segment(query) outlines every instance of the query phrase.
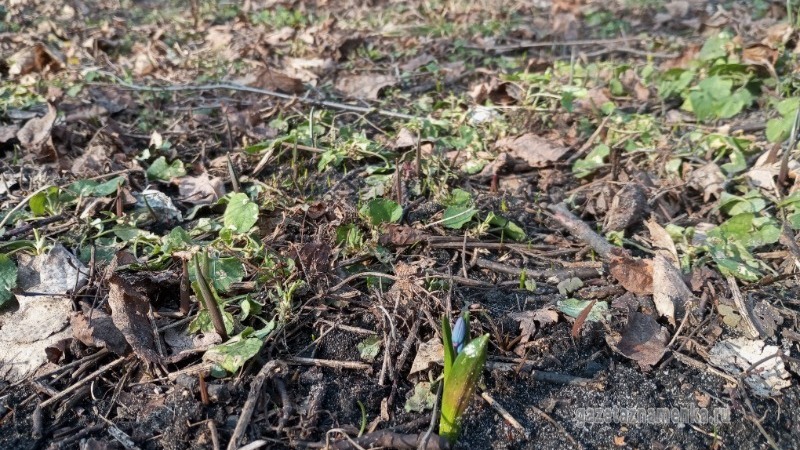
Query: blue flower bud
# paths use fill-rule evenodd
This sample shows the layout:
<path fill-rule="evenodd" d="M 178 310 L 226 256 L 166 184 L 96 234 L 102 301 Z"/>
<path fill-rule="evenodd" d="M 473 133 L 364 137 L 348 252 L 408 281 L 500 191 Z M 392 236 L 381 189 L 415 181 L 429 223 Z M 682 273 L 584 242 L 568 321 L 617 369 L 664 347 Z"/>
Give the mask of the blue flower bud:
<path fill-rule="evenodd" d="M 465 344 L 466 336 L 466 323 L 463 317 L 459 316 L 453 328 L 452 333 L 452 343 L 457 354 L 461 352 Z"/>

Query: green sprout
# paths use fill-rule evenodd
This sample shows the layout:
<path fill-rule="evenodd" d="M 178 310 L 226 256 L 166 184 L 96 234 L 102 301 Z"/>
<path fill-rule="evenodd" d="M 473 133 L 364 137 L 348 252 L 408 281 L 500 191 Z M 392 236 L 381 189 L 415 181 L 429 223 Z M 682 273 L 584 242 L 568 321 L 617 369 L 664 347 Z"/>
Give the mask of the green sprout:
<path fill-rule="evenodd" d="M 442 401 L 439 430 L 439 434 L 453 444 L 457 440 L 461 426 L 461 417 L 467 406 L 476 388 L 486 360 L 487 354 L 489 334 L 485 334 L 466 343 L 470 336 L 469 327 L 469 311 L 464 311 L 457 321 L 452 331 L 447 317 L 442 317 L 442 323 L 444 350 L 444 368 Z"/>

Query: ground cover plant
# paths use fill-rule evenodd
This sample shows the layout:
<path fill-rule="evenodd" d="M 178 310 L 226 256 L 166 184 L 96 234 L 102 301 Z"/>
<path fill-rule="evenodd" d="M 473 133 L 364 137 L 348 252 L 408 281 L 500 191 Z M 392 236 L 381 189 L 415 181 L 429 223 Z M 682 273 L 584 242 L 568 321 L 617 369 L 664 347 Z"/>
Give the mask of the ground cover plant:
<path fill-rule="evenodd" d="M 0 449 L 511 448 L 798 448 L 800 432 L 798 385 L 800 221 L 800 85 L 797 80 L 800 11 L 793 1 L 390 1 L 43 1 L 0 4 Z"/>

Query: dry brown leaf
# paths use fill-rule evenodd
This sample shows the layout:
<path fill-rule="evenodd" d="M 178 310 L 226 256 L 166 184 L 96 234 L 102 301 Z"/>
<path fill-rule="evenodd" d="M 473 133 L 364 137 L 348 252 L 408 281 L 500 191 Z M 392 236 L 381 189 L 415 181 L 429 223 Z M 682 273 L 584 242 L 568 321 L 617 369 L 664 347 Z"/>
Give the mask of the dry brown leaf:
<path fill-rule="evenodd" d="M 469 94 L 473 99 L 476 104 L 483 104 L 488 100 L 495 105 L 511 105 L 519 102 L 525 97 L 525 92 L 517 85 L 507 82 L 502 82 L 497 79 L 493 79 L 489 82 L 480 83 L 472 87 Z"/>
<path fill-rule="evenodd" d="M 327 243 L 318 241 L 319 242 L 309 242 L 302 245 L 297 251 L 298 261 L 306 276 L 311 277 L 330 272 L 330 258 L 331 248 Z"/>
<path fill-rule="evenodd" d="M 605 222 L 603 232 L 616 231 L 623 231 L 632 225 L 640 223 L 647 210 L 647 196 L 644 189 L 638 183 L 628 183 L 614 195 Z"/>
<path fill-rule="evenodd" d="M 427 370 L 432 364 L 443 362 L 443 345 L 440 339 L 434 337 L 428 341 L 420 344 L 415 356 L 409 373 L 409 377 L 413 374 Z"/>
<path fill-rule="evenodd" d="M 653 219 L 651 219 L 645 222 L 650 234 L 652 244 L 654 249 L 657 254 L 661 254 L 675 264 L 678 264 L 679 261 L 676 247 L 672 238 L 666 230 Z"/>
<path fill-rule="evenodd" d="M 34 72 L 39 73 L 46 71 L 50 71 L 55 72 L 61 70 L 64 66 L 63 59 L 41 43 L 37 43 L 32 46 L 19 51 L 9 57 L 6 61 L 8 68 L 8 73 L 9 77 L 14 78 Z"/>
<path fill-rule="evenodd" d="M 763 397 L 778 395 L 781 389 L 791 386 L 791 377 L 785 367 L 784 360 L 779 356 L 784 352 L 778 346 L 768 345 L 762 340 L 752 340 L 743 338 L 727 339 L 717 342 L 709 352 L 708 362 L 734 376 L 739 376 L 745 371 L 749 370 L 755 363 L 760 362 L 756 370 L 751 370 L 744 380 L 752 389 L 755 394 Z M 771 354 L 775 357 L 768 358 Z"/>
<path fill-rule="evenodd" d="M 703 166 L 690 172 L 686 181 L 689 186 L 699 191 L 703 192 L 704 201 L 708 202 L 711 197 L 719 198 L 720 194 L 724 189 L 724 185 L 726 178 L 716 163 L 711 162 Z"/>
<path fill-rule="evenodd" d="M 778 51 L 764 44 L 757 43 L 749 45 L 742 49 L 742 62 L 746 64 L 760 67 L 766 69 L 770 76 L 777 78 L 778 76 L 775 70 L 774 65 L 780 55 Z"/>
<path fill-rule="evenodd" d="M 134 283 L 127 280 L 122 274 L 112 273 L 108 281 L 109 286 L 108 303 L 112 311 L 112 319 L 115 325 L 123 335 L 137 356 L 148 362 L 157 362 L 161 360 L 161 356 L 157 352 L 153 329 L 148 316 L 150 309 L 150 302 L 148 298 Z"/>
<path fill-rule="evenodd" d="M 120 356 L 125 355 L 129 350 L 128 344 L 124 336 L 114 324 L 112 318 L 102 310 L 89 308 L 84 303 L 82 312 L 73 312 L 71 319 L 71 325 L 73 336 L 85 345 L 92 347 L 102 347 L 107 348 L 111 351 Z"/>
<path fill-rule="evenodd" d="M 288 94 L 299 94 L 306 91 L 302 81 L 296 78 L 287 75 L 278 71 L 268 68 L 264 68 L 253 77 L 254 79 L 242 84 L 262 89 L 276 91 Z"/>
<path fill-rule="evenodd" d="M 680 57 L 666 60 L 661 64 L 660 68 L 664 71 L 675 68 L 687 68 L 692 61 L 694 61 L 701 48 L 701 46 L 697 44 L 692 44 L 685 47 Z"/>
<path fill-rule="evenodd" d="M 189 176 L 182 177 L 178 180 L 178 184 L 181 200 L 182 201 L 196 205 L 213 203 L 226 194 L 224 183 L 220 177 L 212 177 L 206 171 L 195 177 Z"/>
<path fill-rule="evenodd" d="M 392 146 L 396 149 L 402 149 L 406 148 L 415 147 L 418 141 L 417 135 L 406 128 L 402 128 L 398 133 Z"/>
<path fill-rule="evenodd" d="M 606 88 L 593 88 L 588 91 L 587 96 L 576 100 L 574 104 L 576 114 L 577 113 L 598 113 L 603 105 L 611 101 L 610 98 L 610 91 Z"/>
<path fill-rule="evenodd" d="M 633 95 L 636 100 L 646 102 L 650 97 L 650 92 L 633 69 L 627 69 L 620 77 L 620 81 L 626 90 Z"/>
<path fill-rule="evenodd" d="M 24 148 L 29 149 L 37 149 L 50 140 L 51 135 L 51 131 L 57 117 L 57 110 L 52 104 L 48 104 L 48 112 L 42 117 L 29 120 L 17 133 L 17 137 Z"/>
<path fill-rule="evenodd" d="M 111 155 L 122 155 L 122 145 L 118 137 L 109 132 L 105 128 L 101 128 L 91 139 L 83 153 L 74 160 L 72 164 L 72 173 L 89 177 L 103 174 L 110 170 L 118 170 L 123 167 L 111 160 Z"/>
<path fill-rule="evenodd" d="M 635 258 L 628 255 L 611 254 L 609 258 L 610 273 L 625 289 L 634 294 L 639 295 L 651 295 L 653 292 L 653 274 L 652 261 Z"/>
<path fill-rule="evenodd" d="M 555 142 L 550 141 L 532 133 L 528 133 L 520 136 L 500 139 L 496 144 L 496 148 L 507 151 L 510 156 L 519 162 L 524 166 L 521 170 L 532 168 L 537 168 L 545 166 L 557 161 L 567 153 L 568 148 Z"/>
<path fill-rule="evenodd" d="M 322 76 L 335 69 L 336 65 L 334 61 L 330 59 L 325 59 L 317 58 L 313 59 L 295 58 L 284 58 L 282 69 L 289 76 L 299 79 L 305 83 L 316 85 L 316 81 Z"/>
<path fill-rule="evenodd" d="M 414 244 L 420 241 L 424 238 L 424 233 L 412 227 L 401 225 L 391 224 L 386 226 L 385 231 L 386 232 L 379 237 L 379 244 L 384 245 L 405 246 Z"/>
<path fill-rule="evenodd" d="M 87 270 L 83 264 L 60 244 L 56 244 L 49 253 L 33 256 L 21 252 L 18 258 L 18 292 L 16 296 L 20 309 L 12 310 L 6 308 L 0 316 L 0 379 L 16 381 L 24 378 L 32 373 L 47 361 L 46 348 L 56 345 L 60 341 L 71 338 L 73 334 L 69 328 L 69 321 L 72 310 L 70 296 L 64 295 L 85 283 Z"/>
<path fill-rule="evenodd" d="M 571 337 L 576 338 L 580 335 L 580 331 L 588 316 L 597 301 L 598 300 L 594 299 L 584 308 L 575 320 L 572 327 L 571 332 Z"/>
<path fill-rule="evenodd" d="M 777 48 L 788 43 L 791 38 L 795 34 L 792 25 L 784 21 L 776 24 L 767 29 L 766 36 L 762 41 L 762 43 L 771 47 L 772 48 Z"/>
<path fill-rule="evenodd" d="M 415 57 L 403 64 L 398 67 L 405 72 L 413 72 L 425 65 L 436 60 L 433 56 L 429 54 L 423 54 Z"/>
<path fill-rule="evenodd" d="M 666 330 L 651 316 L 637 312 L 632 312 L 629 317 L 625 328 L 620 336 L 616 338 L 610 336 L 606 338 L 608 345 L 617 352 L 637 362 L 643 371 L 648 371 L 661 360 L 666 351 L 666 345 L 669 336 Z"/>
<path fill-rule="evenodd" d="M 510 316 L 512 319 L 518 321 L 520 325 L 520 344 L 527 343 L 536 332 L 540 328 L 557 322 L 559 317 L 558 312 L 552 309 L 547 308 L 543 308 L 532 311 L 525 311 L 513 313 Z"/>
<path fill-rule="evenodd" d="M 674 327 L 676 312 L 681 315 L 693 297 L 691 292 L 685 283 L 679 269 L 663 255 L 657 254 L 653 260 L 653 299 L 657 310 L 662 317 L 666 317 Z"/>
<path fill-rule="evenodd" d="M 397 83 L 396 78 L 390 75 L 373 74 L 371 75 L 346 75 L 338 77 L 335 86 L 336 90 L 349 97 L 370 100 L 377 100 L 382 90 Z"/>

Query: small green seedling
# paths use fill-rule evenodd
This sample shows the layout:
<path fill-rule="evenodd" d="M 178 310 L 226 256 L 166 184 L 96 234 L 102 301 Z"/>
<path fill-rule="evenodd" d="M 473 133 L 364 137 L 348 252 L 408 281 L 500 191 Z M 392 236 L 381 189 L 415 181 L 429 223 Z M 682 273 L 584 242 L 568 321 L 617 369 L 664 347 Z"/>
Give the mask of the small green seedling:
<path fill-rule="evenodd" d="M 474 392 L 486 361 L 489 335 L 485 334 L 467 343 L 470 336 L 469 327 L 469 313 L 464 311 L 457 321 L 452 331 L 447 317 L 442 317 L 442 324 L 444 347 L 444 368 L 442 401 L 439 430 L 439 434 L 453 443 L 457 440 L 461 426 L 461 416 L 465 410 Z"/>

